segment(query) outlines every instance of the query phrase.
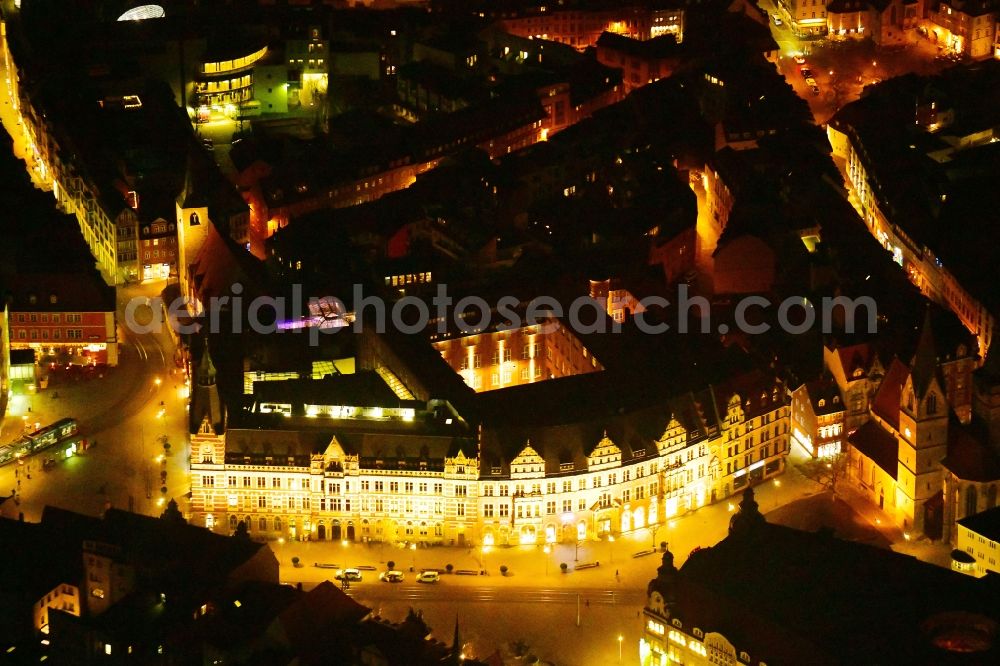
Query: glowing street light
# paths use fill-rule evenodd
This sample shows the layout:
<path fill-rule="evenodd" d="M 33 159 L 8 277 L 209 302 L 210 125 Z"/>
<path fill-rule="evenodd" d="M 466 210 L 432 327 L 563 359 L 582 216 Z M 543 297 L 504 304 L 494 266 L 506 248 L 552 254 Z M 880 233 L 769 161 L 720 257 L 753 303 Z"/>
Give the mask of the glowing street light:
<path fill-rule="evenodd" d="M 161 385 L 162 381 L 160 377 L 156 377 L 154 380 L 155 385 L 158 387 Z"/>
<path fill-rule="evenodd" d="M 618 642 L 619 650 L 619 663 L 621 663 L 623 657 L 622 653 L 623 647 L 623 635 L 619 634 L 617 638 Z"/>

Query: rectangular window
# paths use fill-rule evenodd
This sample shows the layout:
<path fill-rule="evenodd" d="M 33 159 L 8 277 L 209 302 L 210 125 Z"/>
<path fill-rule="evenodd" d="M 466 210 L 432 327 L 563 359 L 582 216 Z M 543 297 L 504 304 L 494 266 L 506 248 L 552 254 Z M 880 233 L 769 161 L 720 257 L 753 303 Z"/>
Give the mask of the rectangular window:
<path fill-rule="evenodd" d="M 556 512 L 556 503 L 555 500 L 546 502 L 546 515 L 554 515 Z"/>

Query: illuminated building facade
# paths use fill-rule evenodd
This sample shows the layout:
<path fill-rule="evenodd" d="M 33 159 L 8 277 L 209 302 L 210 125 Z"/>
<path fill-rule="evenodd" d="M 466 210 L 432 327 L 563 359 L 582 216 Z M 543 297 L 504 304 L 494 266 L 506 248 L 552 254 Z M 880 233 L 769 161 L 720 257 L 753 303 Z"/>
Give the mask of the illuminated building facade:
<path fill-rule="evenodd" d="M 788 406 L 781 386 L 755 377 L 672 401 L 668 406 L 624 415 L 606 424 L 602 435 L 595 421 L 562 427 L 537 426 L 511 432 L 509 421 L 489 419 L 474 430 L 450 402 L 440 399 L 402 397 L 385 382 L 409 375 L 367 371 L 316 381 L 257 382 L 251 409 L 227 421 L 219 410 L 213 372 L 201 362 L 192 404 L 192 522 L 230 534 L 242 520 L 254 537 L 421 543 L 493 545 L 583 541 L 649 528 L 781 473 L 789 447 Z M 504 390 L 482 392 L 500 402 L 478 408 L 492 413 L 502 409 Z M 642 423 L 642 431 L 660 433 L 640 442 L 625 434 Z M 506 391 L 535 390 L 535 386 L 518 386 Z M 590 373 L 572 378 L 589 381 Z"/>
<path fill-rule="evenodd" d="M 649 39 L 654 25 L 654 17 L 649 9 L 640 7 L 628 7 L 589 10 L 583 9 L 548 11 L 543 6 L 538 13 L 503 19 L 502 23 L 507 32 L 521 37 L 550 40 L 571 46 L 581 51 L 596 44 L 602 33 L 609 32 L 637 39 Z M 659 33 L 674 32 L 682 35 L 683 13 L 680 9 L 657 15 L 661 20 L 655 24 Z"/>
<path fill-rule="evenodd" d="M 254 65 L 267 56 L 267 46 L 249 50 L 234 50 L 230 49 L 210 50 L 203 55 L 200 70 L 196 75 L 193 91 L 194 95 L 193 103 L 200 116 L 207 120 L 206 109 L 222 111 L 234 115 L 241 105 L 252 100 Z"/>
<path fill-rule="evenodd" d="M 324 38 L 321 29 L 317 26 L 309 26 L 306 37 L 299 39 L 289 39 L 285 41 L 285 52 L 284 56 L 289 71 L 300 73 L 297 103 L 304 107 L 322 104 L 326 98 L 330 66 L 330 42 Z"/>
<path fill-rule="evenodd" d="M 470 387 L 477 391 L 493 390 L 506 387 L 603 370 L 603 366 L 570 330 L 556 319 L 545 323 L 508 330 L 468 334 L 457 333 L 452 337 L 436 340 L 432 343 L 452 369 L 459 374 Z"/>
<path fill-rule="evenodd" d="M 996 19 L 997 11 L 994 3 L 990 0 L 954 0 L 929 6 L 926 21 L 927 37 L 948 51 L 978 59 L 994 56 L 994 45 L 996 37 Z"/>
<path fill-rule="evenodd" d="M 1000 573 L 1000 508 L 991 508 L 979 513 L 970 515 L 957 521 L 955 549 L 963 552 L 972 558 L 971 567 L 960 569 L 980 578 L 988 573 Z"/>
<path fill-rule="evenodd" d="M 177 234 L 176 223 L 172 220 L 168 221 L 162 218 L 158 218 L 150 222 L 144 223 L 139 227 L 139 259 L 141 266 L 140 279 L 144 281 L 164 279 L 177 275 Z"/>
<path fill-rule="evenodd" d="M 804 36 L 808 35 L 813 36 L 827 34 L 827 8 L 828 0 L 780 0 L 777 4 L 780 8 L 780 16 L 788 22 L 795 33 Z"/>
<path fill-rule="evenodd" d="M 841 453 L 844 434 L 844 418 L 846 411 L 837 385 L 831 380 L 822 379 L 803 384 L 791 394 L 791 416 L 792 440 L 812 457 L 826 458 Z"/>
<path fill-rule="evenodd" d="M 118 360 L 115 291 L 109 287 L 95 274 L 25 274 L 11 277 L 6 283 L 12 294 L 9 309 L 9 332 L 11 349 L 34 349 L 39 357 L 49 354 L 62 354 L 76 363 L 105 363 L 116 366 Z"/>
<path fill-rule="evenodd" d="M 949 308 L 978 340 L 980 352 L 985 354 L 991 345 L 994 317 L 984 302 L 984 294 L 974 294 L 939 258 L 935 249 L 914 238 L 908 220 L 892 215 L 884 195 L 894 177 L 895 168 L 889 169 L 875 161 L 865 145 L 868 129 L 857 129 L 849 119 L 835 116 L 826 127 L 834 157 L 838 158 L 848 186 L 850 200 L 872 234 L 906 273 L 907 277 L 927 296 Z M 963 151 L 987 145 L 978 134 L 955 140 L 955 146 L 946 148 L 943 153 L 935 155 L 934 161 L 950 161 Z M 925 105 L 936 120 L 929 125 L 920 125 L 929 130 L 936 130 L 950 117 L 946 109 L 935 109 L 937 102 L 930 101 Z M 939 205 L 947 202 L 947 193 L 932 193 Z M 918 124 L 922 117 L 918 104 Z M 874 135 L 866 140 L 875 141 Z"/>

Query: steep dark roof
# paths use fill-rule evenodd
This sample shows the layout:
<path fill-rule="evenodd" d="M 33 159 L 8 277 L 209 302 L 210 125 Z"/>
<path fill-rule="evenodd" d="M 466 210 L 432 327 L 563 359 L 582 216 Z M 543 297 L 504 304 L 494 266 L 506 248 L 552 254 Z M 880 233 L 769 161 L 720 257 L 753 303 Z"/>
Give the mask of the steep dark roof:
<path fill-rule="evenodd" d="M 765 523 L 732 534 L 715 546 L 692 553 L 678 574 L 671 615 L 683 622 L 684 627 L 722 633 L 739 651 L 749 653 L 751 663 L 802 664 L 965 664 L 995 662 L 1000 655 L 993 633 L 986 633 L 986 651 L 971 654 L 943 649 L 952 637 L 959 641 L 980 639 L 980 627 L 994 627 L 1000 616 L 994 600 L 998 591 L 996 580 L 971 578 L 891 551 L 840 540 L 828 534 L 807 532 Z"/>
<path fill-rule="evenodd" d="M 868 421 L 849 436 L 848 440 L 853 447 L 871 460 L 894 479 L 898 477 L 898 443 L 895 437 L 884 429 L 876 421 Z"/>
<path fill-rule="evenodd" d="M 1000 506 L 992 509 L 959 519 L 957 523 L 978 535 L 980 535 L 992 541 L 1000 541 Z"/>
<path fill-rule="evenodd" d="M 807 389 L 814 413 L 818 416 L 831 414 L 845 411 L 845 406 L 841 398 L 839 388 L 833 380 L 828 378 L 822 378 L 807 383 Z"/>
<path fill-rule="evenodd" d="M 112 312 L 116 311 L 115 296 L 115 289 L 108 286 L 96 271 L 65 273 L 61 272 L 31 273 L 25 272 L 14 275 L 4 280 L 9 291 L 11 312 Z"/>

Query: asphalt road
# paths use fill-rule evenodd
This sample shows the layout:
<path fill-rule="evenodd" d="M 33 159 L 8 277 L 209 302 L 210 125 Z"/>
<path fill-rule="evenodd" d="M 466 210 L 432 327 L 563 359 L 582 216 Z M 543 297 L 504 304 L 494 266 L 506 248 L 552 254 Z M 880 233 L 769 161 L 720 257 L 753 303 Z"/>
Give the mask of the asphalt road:
<path fill-rule="evenodd" d="M 76 381 L 56 375 L 48 388 L 28 397 L 34 419 L 47 423 L 69 416 L 79 420 L 82 434 L 92 444 L 91 448 L 45 472 L 39 470 L 40 460 L 29 459 L 23 466 L 8 465 L 0 468 L 0 489 L 18 489 L 19 503 L 4 512 L 23 512 L 27 520 L 38 520 L 45 505 L 55 505 L 95 516 L 110 506 L 158 516 L 167 500 L 174 497 L 183 505 L 189 491 L 186 396 L 183 376 L 173 361 L 173 344 L 168 331 L 136 332 L 125 326 L 124 305 L 133 297 L 144 299 L 157 295 L 164 283 L 119 288 L 119 366 L 108 371 L 104 377 L 93 377 Z M 169 455 L 164 455 L 163 441 L 170 442 Z M 9 434 L 17 427 L 14 423 L 3 430 Z M 137 317 L 142 322 L 149 313 L 148 309 Z"/>
<path fill-rule="evenodd" d="M 448 575 L 436 584 L 403 583 L 393 584 L 379 581 L 373 576 L 373 582 L 352 583 L 347 591 L 348 595 L 363 603 L 371 602 L 400 601 L 416 602 L 429 601 L 446 601 L 450 603 L 474 603 L 493 602 L 518 603 L 574 604 L 578 601 L 592 605 L 623 605 L 632 606 L 644 604 L 646 597 L 642 590 L 598 590 L 585 588 L 567 589 L 520 587 L 473 587 L 448 585 Z"/>

